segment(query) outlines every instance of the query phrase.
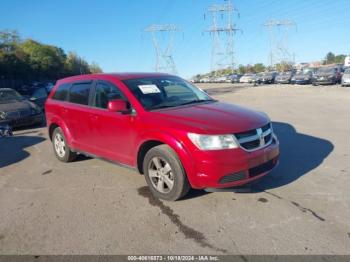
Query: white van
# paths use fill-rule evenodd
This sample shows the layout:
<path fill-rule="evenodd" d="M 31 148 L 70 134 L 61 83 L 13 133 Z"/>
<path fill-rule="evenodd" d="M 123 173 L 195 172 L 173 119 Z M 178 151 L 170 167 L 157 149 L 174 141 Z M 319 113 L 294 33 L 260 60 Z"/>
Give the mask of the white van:
<path fill-rule="evenodd" d="M 344 67 L 350 67 L 350 56 L 346 56 L 345 59 L 344 63 Z"/>

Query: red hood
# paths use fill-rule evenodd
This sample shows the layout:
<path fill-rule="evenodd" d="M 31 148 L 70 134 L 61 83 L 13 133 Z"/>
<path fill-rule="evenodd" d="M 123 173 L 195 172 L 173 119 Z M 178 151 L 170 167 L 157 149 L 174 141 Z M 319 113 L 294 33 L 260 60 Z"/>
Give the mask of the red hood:
<path fill-rule="evenodd" d="M 166 124 L 174 127 L 174 125 L 180 128 L 186 128 L 188 132 L 219 133 L 236 133 L 261 127 L 269 122 L 268 118 L 265 114 L 254 111 L 238 106 L 226 103 L 218 102 L 182 107 L 161 110 L 152 112 L 153 118 L 156 114 L 161 120 L 163 125 Z"/>

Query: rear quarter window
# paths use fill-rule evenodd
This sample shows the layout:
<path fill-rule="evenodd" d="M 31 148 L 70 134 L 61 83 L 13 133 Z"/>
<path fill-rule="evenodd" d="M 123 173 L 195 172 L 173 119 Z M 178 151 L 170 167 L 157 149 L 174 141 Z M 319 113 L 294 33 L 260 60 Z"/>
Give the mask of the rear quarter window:
<path fill-rule="evenodd" d="M 70 84 L 66 83 L 59 86 L 56 90 L 52 98 L 52 99 L 62 101 L 66 101 L 68 100 L 68 96 Z"/>

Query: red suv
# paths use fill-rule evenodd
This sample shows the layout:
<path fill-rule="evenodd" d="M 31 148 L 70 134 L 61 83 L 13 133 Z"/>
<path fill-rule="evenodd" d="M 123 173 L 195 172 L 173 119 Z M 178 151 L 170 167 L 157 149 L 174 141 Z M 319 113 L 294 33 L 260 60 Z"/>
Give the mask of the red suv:
<path fill-rule="evenodd" d="M 56 157 L 63 162 L 73 161 L 77 154 L 83 154 L 108 160 L 137 170 L 144 175 L 150 190 L 156 197 L 167 200 L 176 200 L 184 196 L 190 189 L 223 188 L 241 185 L 265 176 L 278 162 L 279 150 L 279 142 L 274 134 L 271 122 L 266 114 L 230 104 L 220 102 L 212 98 L 202 90 L 177 76 L 155 73 L 122 73 L 118 74 L 98 74 L 77 76 L 59 80 L 51 93 L 45 105 L 49 136 L 52 142 Z"/>

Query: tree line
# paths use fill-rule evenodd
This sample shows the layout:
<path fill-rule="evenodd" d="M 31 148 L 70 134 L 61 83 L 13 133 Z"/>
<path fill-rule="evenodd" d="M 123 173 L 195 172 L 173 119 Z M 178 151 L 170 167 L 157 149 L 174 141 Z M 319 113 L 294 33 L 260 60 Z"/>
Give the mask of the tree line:
<path fill-rule="evenodd" d="M 102 71 L 98 64 L 94 62 L 90 64 L 84 59 L 74 52 L 70 52 L 66 53 L 62 48 L 55 46 L 41 43 L 32 39 L 22 39 L 16 31 L 6 31 L 0 31 L 0 79 L 11 79 L 20 80 L 25 82 L 49 80 L 56 80 L 64 77 L 82 74 L 95 73 L 101 73 Z"/>

